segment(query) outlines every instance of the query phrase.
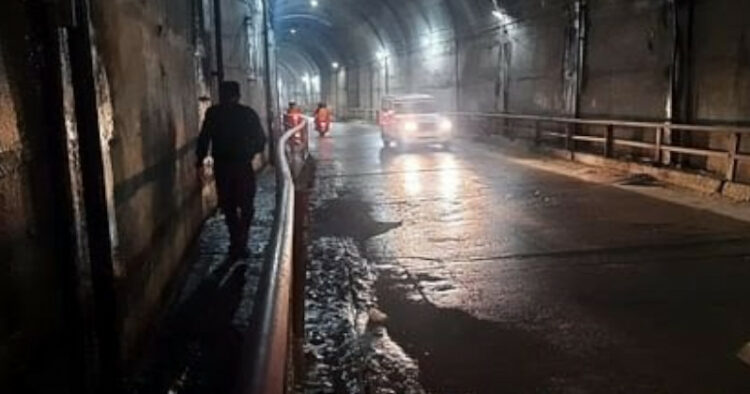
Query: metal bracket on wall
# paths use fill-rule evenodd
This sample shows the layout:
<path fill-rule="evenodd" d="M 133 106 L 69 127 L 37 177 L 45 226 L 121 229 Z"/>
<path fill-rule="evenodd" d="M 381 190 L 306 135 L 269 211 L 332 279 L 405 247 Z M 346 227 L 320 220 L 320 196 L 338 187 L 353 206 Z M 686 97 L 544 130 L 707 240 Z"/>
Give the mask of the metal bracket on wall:
<path fill-rule="evenodd" d="M 568 35 L 566 43 L 563 67 L 563 76 L 564 90 L 563 97 L 568 115 L 576 117 L 579 116 L 580 108 L 580 98 L 584 85 L 584 79 L 586 48 L 587 20 L 587 5 L 585 0 L 576 0 L 573 4 L 570 10 L 569 19 Z"/>
<path fill-rule="evenodd" d="M 671 46 L 671 62 L 669 68 L 669 88 L 666 99 L 665 117 L 668 121 L 678 123 L 688 123 L 693 120 L 691 115 L 693 94 L 691 73 L 692 63 L 692 32 L 694 5 L 692 0 L 677 1 L 673 0 L 668 0 L 666 5 L 672 41 Z M 683 131 L 670 131 L 665 134 L 665 141 L 669 143 L 682 144 L 690 144 L 691 132 Z M 678 153 L 667 152 L 664 158 L 665 164 L 688 164 L 689 160 L 688 156 Z"/>

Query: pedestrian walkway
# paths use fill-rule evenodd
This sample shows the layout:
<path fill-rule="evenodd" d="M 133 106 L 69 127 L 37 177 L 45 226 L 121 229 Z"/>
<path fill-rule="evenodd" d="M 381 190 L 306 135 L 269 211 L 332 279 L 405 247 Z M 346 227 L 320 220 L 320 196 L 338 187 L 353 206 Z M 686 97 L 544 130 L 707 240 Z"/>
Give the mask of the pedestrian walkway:
<path fill-rule="evenodd" d="M 229 236 L 222 213 L 218 212 L 205 222 L 194 254 L 185 263 L 191 265 L 179 283 L 173 299 L 144 358 L 138 363 L 136 371 L 127 383 L 129 393 L 146 394 L 227 393 L 235 381 L 243 336 L 250 324 L 256 290 L 273 224 L 273 213 L 275 201 L 275 189 L 273 172 L 267 170 L 258 176 L 258 190 L 255 203 L 256 213 L 251 229 L 250 244 L 251 255 L 249 259 L 232 262 L 227 259 Z"/>

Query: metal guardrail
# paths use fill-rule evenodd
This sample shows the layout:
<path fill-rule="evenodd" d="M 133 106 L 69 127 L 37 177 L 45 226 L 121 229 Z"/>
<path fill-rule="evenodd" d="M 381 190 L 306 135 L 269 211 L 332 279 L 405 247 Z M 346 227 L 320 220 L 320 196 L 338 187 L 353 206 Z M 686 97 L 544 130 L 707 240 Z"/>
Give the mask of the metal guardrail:
<path fill-rule="evenodd" d="M 534 140 L 538 145 L 545 139 L 562 139 L 567 150 L 574 154 L 577 141 L 601 144 L 603 157 L 614 157 L 615 147 L 619 146 L 649 150 L 652 152 L 653 163 L 663 164 L 666 153 L 674 153 L 709 158 L 726 159 L 725 180 L 732 182 L 736 181 L 737 169 L 740 162 L 750 162 L 750 154 L 740 151 L 742 136 L 750 133 L 750 127 L 715 125 L 697 125 L 600 119 L 583 119 L 513 114 L 453 112 L 448 116 L 468 118 L 487 118 L 504 120 L 509 123 L 500 127 L 520 131 L 532 131 Z M 724 133 L 729 136 L 725 149 L 684 146 L 666 143 L 665 136 L 669 133 L 683 131 L 710 133 Z M 615 132 L 617 128 L 624 129 L 635 129 L 653 133 L 653 141 L 617 138 Z M 603 131 L 602 135 L 579 134 L 580 126 L 585 126 L 601 127 Z M 565 125 L 564 132 L 544 129 L 549 124 Z M 592 131 L 590 127 L 586 131 Z"/>
<path fill-rule="evenodd" d="M 743 162 L 750 163 L 750 152 L 744 152 L 740 150 L 743 135 L 750 135 L 750 127 L 729 125 L 703 125 L 619 120 L 613 119 L 587 119 L 519 114 L 467 112 L 450 112 L 445 114 L 457 118 L 486 118 L 503 120 L 507 123 L 498 128 L 516 131 L 531 131 L 533 140 L 540 145 L 545 138 L 563 140 L 566 148 L 572 154 L 576 152 L 576 142 L 587 142 L 602 145 L 602 155 L 612 159 L 615 155 L 615 148 L 619 146 L 652 151 L 651 159 L 656 164 L 664 164 L 666 154 L 678 154 L 726 160 L 724 180 L 736 183 L 738 165 Z M 700 133 L 724 133 L 728 135 L 727 145 L 724 149 L 687 146 L 668 143 L 665 137 L 669 133 L 685 131 Z M 652 141 L 621 138 L 617 138 L 616 133 L 617 129 L 634 129 L 653 133 Z M 348 117 L 369 120 L 376 120 L 378 110 L 369 108 L 348 108 L 347 113 Z M 580 134 L 581 126 L 588 126 L 587 131 L 600 126 L 603 130 L 602 135 Z M 551 124 L 566 126 L 564 132 L 557 130 L 545 130 L 546 126 Z"/>
<path fill-rule="evenodd" d="M 295 197 L 294 174 L 290 162 L 301 155 L 306 159 L 307 151 L 307 144 L 302 145 L 294 141 L 296 136 L 307 135 L 309 121 L 305 121 L 281 135 L 276 146 L 277 201 L 274 227 L 268 251 L 268 258 L 261 276 L 255 303 L 252 321 L 254 325 L 246 338 L 243 350 L 242 367 L 238 375 L 238 382 L 234 392 L 238 394 L 284 394 L 289 386 L 289 372 L 291 356 L 293 280 L 293 251 L 295 224 Z"/>

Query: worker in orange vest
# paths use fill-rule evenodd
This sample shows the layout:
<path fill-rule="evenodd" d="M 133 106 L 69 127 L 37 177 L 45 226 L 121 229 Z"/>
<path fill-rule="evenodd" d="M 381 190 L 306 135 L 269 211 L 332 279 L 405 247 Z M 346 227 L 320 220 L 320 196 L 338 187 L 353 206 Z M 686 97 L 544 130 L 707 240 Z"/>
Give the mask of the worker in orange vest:
<path fill-rule="evenodd" d="M 332 117 L 331 112 L 327 107 L 326 103 L 320 102 L 315 112 L 315 121 L 316 129 L 322 137 L 324 135 L 330 130 Z"/>
<path fill-rule="evenodd" d="M 293 128 L 297 125 L 302 121 L 303 115 L 301 108 L 293 101 L 289 101 L 289 106 L 286 112 L 284 122 L 287 129 Z"/>

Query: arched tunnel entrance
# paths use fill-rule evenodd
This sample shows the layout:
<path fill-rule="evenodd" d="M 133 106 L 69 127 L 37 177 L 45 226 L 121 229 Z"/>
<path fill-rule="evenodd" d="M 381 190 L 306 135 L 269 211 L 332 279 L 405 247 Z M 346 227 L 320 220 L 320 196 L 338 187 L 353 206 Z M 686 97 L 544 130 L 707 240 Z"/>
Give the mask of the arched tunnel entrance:
<path fill-rule="evenodd" d="M 295 100 L 311 111 L 318 102 L 326 102 L 341 119 L 367 114 L 372 119 L 383 105 L 382 97 L 424 93 L 433 97 L 440 112 L 517 114 L 521 115 L 677 123 L 715 123 L 745 125 L 748 111 L 742 88 L 746 82 L 743 20 L 730 14 L 746 7 L 727 0 L 710 7 L 692 2 L 646 1 L 634 5 L 617 2 L 574 0 L 474 0 L 470 1 L 424 0 L 405 2 L 390 0 L 364 1 L 280 0 L 272 3 L 272 19 L 275 32 L 280 104 Z M 707 155 L 670 151 L 654 155 L 632 146 L 613 146 L 612 154 L 656 160 L 671 165 L 716 173 L 733 173 L 728 179 L 750 179 L 747 163 L 726 164 Z M 615 133 L 645 143 L 660 141 L 705 149 L 734 144 L 730 134 L 667 129 L 656 134 L 635 129 L 617 128 Z M 716 17 L 728 20 L 722 37 L 710 30 Z M 717 94 L 717 86 L 726 86 L 728 94 L 718 101 L 707 99 Z M 735 84 L 726 73 L 709 71 L 725 66 L 739 77 Z M 494 129 L 497 122 L 484 121 L 476 127 Z M 618 29 L 611 26 L 621 17 L 628 21 Z M 586 135 L 601 133 L 584 128 L 579 131 Z M 583 142 L 579 146 L 595 150 L 600 148 Z M 569 146 L 572 141 L 558 141 Z"/>
<path fill-rule="evenodd" d="M 349 108 L 374 108 L 383 95 L 422 92 L 435 95 L 446 109 L 458 107 L 461 59 L 458 49 L 459 35 L 471 36 L 485 29 L 492 30 L 497 21 L 491 12 L 498 8 L 489 1 L 460 2 L 442 1 L 416 1 L 404 3 L 390 0 L 376 1 L 319 1 L 314 4 L 304 0 L 284 0 L 276 3 L 274 10 L 274 21 L 279 44 L 278 57 L 280 67 L 286 71 L 280 76 L 281 96 L 304 103 L 311 99 L 303 91 L 314 91 L 315 100 L 329 102 L 337 111 Z M 312 65 L 299 63 L 298 56 L 305 56 Z M 320 90 L 313 87 L 318 78 L 320 82 Z"/>
<path fill-rule="evenodd" d="M 750 10 L 738 2 L 621 1 L 285 0 L 274 3 L 281 102 L 294 101 L 311 114 L 318 102 L 328 103 L 337 121 L 330 135 L 310 139 L 319 174 L 313 194 L 307 301 L 308 390 L 421 393 L 574 392 L 657 392 L 671 386 L 681 392 L 709 392 L 713 386 L 739 392 L 748 385 L 749 335 L 705 322 L 699 315 L 747 326 L 750 322 L 701 304 L 699 298 L 715 296 L 738 311 L 749 293 L 729 277 L 733 268 L 703 265 L 723 260 L 711 253 L 738 246 L 740 255 L 750 250 L 729 240 L 737 236 L 747 243 L 747 214 L 702 215 L 682 198 L 666 197 L 671 184 L 701 190 L 693 181 L 677 182 L 667 174 L 708 174 L 715 181 L 702 191 L 720 195 L 750 180 L 747 164 L 733 158 L 750 147 L 745 131 L 750 114 L 746 100 L 713 90 L 711 84 L 739 92 L 726 72 L 709 72 L 722 64 L 740 73 L 741 87 L 750 81 L 747 64 L 729 48 L 748 53 L 742 37 L 750 31 L 729 10 Z M 697 354 L 720 352 L 732 359 L 710 373 L 712 382 L 685 382 L 684 368 L 709 368 Z M 686 350 L 668 336 L 683 335 L 704 351 Z M 549 163 L 538 152 L 572 160 L 575 164 Z M 718 274 L 731 296 L 704 278 Z M 705 94 L 733 102 L 729 107 L 707 101 Z M 719 30 L 716 17 L 730 22 Z M 452 128 L 452 138 L 438 133 Z M 689 318 L 683 305 L 697 314 Z M 750 274 L 743 265 L 739 277 Z"/>

